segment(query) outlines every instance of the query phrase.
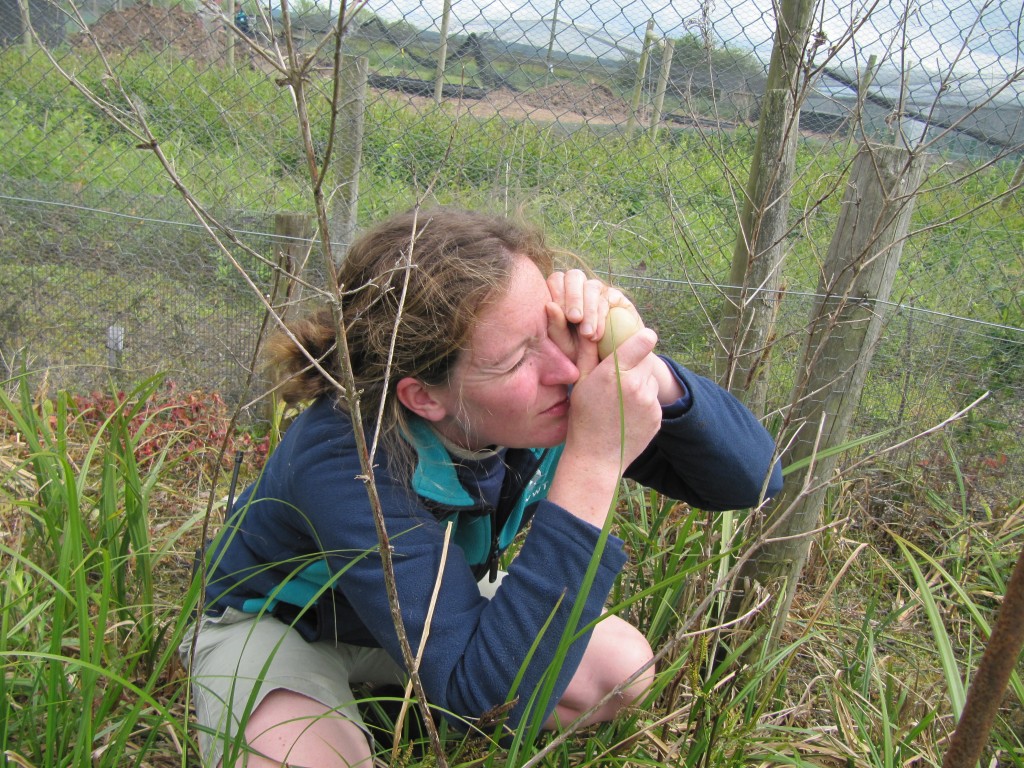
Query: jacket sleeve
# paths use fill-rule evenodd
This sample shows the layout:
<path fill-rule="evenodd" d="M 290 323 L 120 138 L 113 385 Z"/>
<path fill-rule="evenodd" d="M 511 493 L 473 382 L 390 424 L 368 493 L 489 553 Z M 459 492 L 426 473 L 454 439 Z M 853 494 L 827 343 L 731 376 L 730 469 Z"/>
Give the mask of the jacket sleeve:
<path fill-rule="evenodd" d="M 626 476 L 667 496 L 706 510 L 738 509 L 756 506 L 764 499 L 777 495 L 782 489 L 782 466 L 777 458 L 774 440 L 753 414 L 732 395 L 713 382 L 692 372 L 668 358 L 664 358 L 687 393 L 682 403 L 668 406 L 661 430 L 648 447 L 627 469 Z"/>
<path fill-rule="evenodd" d="M 605 599 L 626 559 L 621 540 L 610 538 L 602 555 L 594 584 L 587 595 L 576 597 L 601 532 L 554 504 L 542 500 L 525 541 L 493 599 L 483 598 L 460 549 L 452 543 L 445 553 L 445 531 L 403 484 L 378 469 L 376 485 L 384 512 L 402 618 L 414 656 L 427 636 L 419 672 L 431 703 L 448 716 L 474 718 L 505 702 L 520 670 L 530 658 L 517 692 L 518 702 L 510 712 L 509 723 L 517 726 L 544 674 L 553 662 L 575 600 L 585 601 L 580 626 L 599 617 Z M 303 511 L 338 580 L 336 586 L 379 644 L 401 665 L 403 658 L 385 587 L 374 522 L 365 488 L 356 478 L 361 472 L 353 450 L 338 449 L 307 453 L 289 488 L 296 507 Z M 557 667 L 558 677 L 550 700 L 542 705 L 547 715 L 561 697 L 581 659 L 588 637 L 577 638 Z M 436 589 L 436 602 L 428 628 L 425 620 Z"/>

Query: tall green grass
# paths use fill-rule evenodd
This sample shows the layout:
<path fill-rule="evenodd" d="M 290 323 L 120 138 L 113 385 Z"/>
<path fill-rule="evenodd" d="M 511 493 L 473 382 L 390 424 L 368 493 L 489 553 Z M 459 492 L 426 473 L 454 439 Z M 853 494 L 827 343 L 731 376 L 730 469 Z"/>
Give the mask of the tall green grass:
<path fill-rule="evenodd" d="M 161 596 L 171 585 L 159 583 L 162 568 L 177 556 L 178 540 L 196 526 L 201 516 L 186 518 L 157 538 L 153 534 L 152 499 L 166 475 L 168 443 L 161 452 L 142 461 L 138 436 L 146 433 L 129 427 L 158 382 L 147 381 L 123 400 L 123 404 L 92 426 L 65 393 L 36 402 L 24 379 L 12 395 L 0 391 L 0 422 L 6 425 L 7 458 L 0 499 L 5 536 L 0 543 L 3 599 L 0 603 L 0 650 L 3 672 L 0 682 L 0 753 L 15 764 L 37 766 L 143 766 L 149 753 L 166 747 L 168 740 L 185 743 L 182 687 L 172 679 L 176 645 L 197 596 L 187 582 L 176 585 L 171 603 Z"/>
<path fill-rule="evenodd" d="M 1024 534 L 1024 505 L 979 520 L 967 506 L 924 501 L 914 513 L 939 524 L 919 532 L 913 524 L 900 533 L 849 524 L 852 497 L 840 491 L 830 499 L 828 549 L 813 559 L 780 646 L 743 667 L 738 662 L 758 637 L 716 627 L 721 577 L 749 543 L 746 518 L 741 514 L 707 514 L 626 484 L 608 531 L 622 537 L 632 557 L 607 606 L 643 629 L 659 655 L 655 684 L 646 699 L 617 721 L 566 736 L 538 732 L 541 712 L 522 731 L 503 740 L 501 729 L 463 736 L 447 731 L 448 765 L 639 766 L 835 765 L 836 761 L 867 768 L 938 764 L 1005 586 L 1007 564 Z M 99 419 L 89 418 L 68 395 L 32 393 L 24 380 L 0 393 L 0 420 L 4 435 L 0 479 L 0 659 L 0 754 L 17 766 L 197 764 L 188 715 L 187 679 L 176 670 L 175 652 L 198 596 L 187 566 L 202 519 L 202 509 L 167 524 L 158 508 L 170 496 L 188 510 L 196 487 L 179 472 L 173 439 L 154 451 L 144 443 L 156 382 L 144 382 Z M 1021 732 L 1024 688 L 1015 675 L 989 755 L 1003 765 L 1024 766 Z M 414 732 L 397 740 L 406 765 L 433 765 L 428 746 Z M 373 708 L 388 697 L 367 693 L 363 705 Z M 545 691 L 518 693 L 542 700 Z M 388 755 L 391 741 L 378 739 Z"/>

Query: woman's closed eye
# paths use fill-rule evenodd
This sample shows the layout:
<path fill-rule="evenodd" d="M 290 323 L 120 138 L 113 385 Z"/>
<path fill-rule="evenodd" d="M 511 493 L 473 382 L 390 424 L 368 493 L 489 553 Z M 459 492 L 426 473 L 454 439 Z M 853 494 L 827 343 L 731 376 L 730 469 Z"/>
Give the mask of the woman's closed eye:
<path fill-rule="evenodd" d="M 547 343 L 549 343 L 550 338 L 546 333 L 545 335 L 532 337 L 528 340 L 517 350 L 518 356 L 515 360 L 501 371 L 501 375 L 511 375 L 525 366 L 534 356 L 543 355 Z"/>
<path fill-rule="evenodd" d="M 520 369 L 524 365 L 528 358 L 530 353 L 527 351 L 520 356 L 518 360 L 511 365 L 505 372 L 506 374 L 510 374 Z"/>

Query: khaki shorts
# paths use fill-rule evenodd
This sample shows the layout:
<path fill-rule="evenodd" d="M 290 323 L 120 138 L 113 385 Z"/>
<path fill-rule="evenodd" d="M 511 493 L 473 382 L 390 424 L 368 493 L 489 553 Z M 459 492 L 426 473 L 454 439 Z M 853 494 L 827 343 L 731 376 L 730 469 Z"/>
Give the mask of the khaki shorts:
<path fill-rule="evenodd" d="M 178 651 L 183 664 L 189 670 L 203 763 L 210 768 L 216 768 L 226 753 L 240 755 L 244 743 L 241 736 L 249 716 L 271 691 L 283 689 L 305 695 L 345 717 L 363 730 L 372 744 L 372 738 L 358 710 L 351 685 L 362 683 L 376 685 L 405 684 L 406 673 L 384 650 L 325 641 L 309 643 L 295 630 L 269 615 L 258 616 L 227 607 L 221 616 L 205 616 L 200 620 L 194 658 L 190 659 L 196 624 L 187 631 Z M 485 579 L 480 585 L 481 593 L 490 599 L 505 574 L 500 572 L 498 581 L 492 585 Z"/>
<path fill-rule="evenodd" d="M 406 675 L 383 649 L 324 642 L 309 643 L 295 630 L 269 615 L 257 616 L 228 607 L 220 617 L 204 616 L 200 623 L 194 657 L 189 664 L 194 628 L 188 631 L 178 651 L 190 673 L 200 744 L 204 765 L 215 768 L 226 751 L 239 751 L 245 723 L 268 693 L 278 689 L 286 689 L 309 697 L 350 720 L 370 736 L 357 708 L 351 686 L 358 683 L 385 684 L 403 684 Z"/>

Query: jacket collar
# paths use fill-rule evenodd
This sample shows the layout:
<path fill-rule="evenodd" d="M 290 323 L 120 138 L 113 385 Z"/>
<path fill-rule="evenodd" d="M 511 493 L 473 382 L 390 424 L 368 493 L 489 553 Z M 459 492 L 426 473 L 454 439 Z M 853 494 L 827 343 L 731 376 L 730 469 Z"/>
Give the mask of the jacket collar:
<path fill-rule="evenodd" d="M 406 434 L 417 454 L 417 463 L 411 482 L 413 490 L 421 497 L 435 503 L 449 507 L 475 507 L 479 502 L 469 494 L 459 481 L 451 456 L 433 429 L 424 420 L 412 416 L 408 421 Z"/>

